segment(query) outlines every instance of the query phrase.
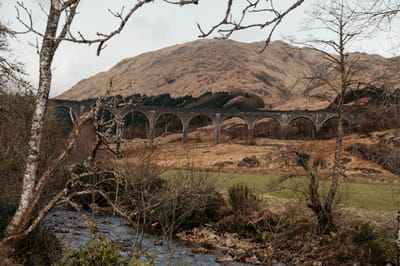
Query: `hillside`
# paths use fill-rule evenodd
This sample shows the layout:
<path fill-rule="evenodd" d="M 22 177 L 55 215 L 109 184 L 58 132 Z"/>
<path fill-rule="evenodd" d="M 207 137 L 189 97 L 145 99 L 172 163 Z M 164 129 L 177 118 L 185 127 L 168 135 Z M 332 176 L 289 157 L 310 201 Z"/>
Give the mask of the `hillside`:
<path fill-rule="evenodd" d="M 241 91 L 256 95 L 263 99 L 266 108 L 279 109 L 319 109 L 327 106 L 328 102 L 304 96 L 305 90 L 311 95 L 320 94 L 331 98 L 335 95 L 323 84 L 316 84 L 307 88 L 307 82 L 302 78 L 312 76 L 323 68 L 323 62 L 320 56 L 313 50 L 291 46 L 281 41 L 272 42 L 265 52 L 259 53 L 264 43 L 244 43 L 228 40 L 208 40 L 204 39 L 176 45 L 123 60 L 109 70 L 83 80 L 79 82 L 66 92 L 57 97 L 58 99 L 81 100 L 105 95 L 111 80 L 113 85 L 110 94 L 115 95 L 129 96 L 137 93 L 150 96 L 154 96 L 168 93 L 173 97 L 180 97 L 188 95 L 197 97 L 209 92 L 234 92 Z M 356 78 L 363 82 L 374 80 L 376 86 L 384 85 L 390 88 L 399 88 L 400 75 L 398 69 L 400 65 L 400 58 L 384 58 L 380 56 L 357 53 L 350 55 L 358 60 Z"/>

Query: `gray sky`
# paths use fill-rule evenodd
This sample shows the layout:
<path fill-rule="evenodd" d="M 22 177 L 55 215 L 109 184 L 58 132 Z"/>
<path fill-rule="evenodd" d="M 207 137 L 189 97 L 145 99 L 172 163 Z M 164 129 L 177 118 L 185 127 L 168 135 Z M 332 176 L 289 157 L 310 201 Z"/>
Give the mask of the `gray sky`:
<path fill-rule="evenodd" d="M 109 42 L 106 48 L 99 57 L 95 55 L 97 47 L 67 43 L 62 43 L 53 62 L 53 83 L 50 95 L 55 96 L 65 91 L 82 79 L 87 78 L 99 72 L 107 70 L 125 58 L 132 57 L 142 53 L 159 49 L 175 44 L 196 40 L 199 33 L 196 22 L 206 29 L 218 21 L 224 14 L 226 0 L 200 0 L 199 6 L 191 6 L 179 7 L 159 2 L 146 5 L 135 13 L 122 33 Z M 119 11 L 122 4 L 128 6 L 132 0 L 84 0 L 80 6 L 79 13 L 74 22 L 74 30 L 80 30 L 88 37 L 98 31 L 107 32 L 117 25 L 117 20 L 108 13 L 108 7 L 114 11 Z M 17 59 L 26 65 L 26 69 L 34 86 L 37 86 L 38 72 L 38 56 L 35 48 L 28 43 L 36 43 L 36 37 L 30 33 L 26 35 L 19 35 L 18 40 L 11 40 L 11 46 Z M 273 39 L 281 39 L 287 35 L 305 36 L 305 33 L 299 32 L 300 24 L 303 20 L 306 12 L 313 0 L 306 0 L 306 4 L 293 12 L 280 26 Z M 358 42 L 353 45 L 352 50 L 380 54 L 386 57 L 396 55 L 390 48 L 390 34 L 382 34 L 373 39 Z M 16 19 L 15 0 L 0 0 L 0 20 L 14 28 L 21 28 Z M 37 29 L 42 30 L 45 25 L 46 16 L 40 8 L 39 3 L 43 5 L 45 11 L 49 0 L 24 0 L 25 5 L 33 12 L 34 20 Z M 266 33 L 257 30 L 236 33 L 231 39 L 244 42 L 250 42 L 261 41 L 265 39 Z M 278 0 L 279 5 L 285 6 L 293 2 L 288 0 Z"/>

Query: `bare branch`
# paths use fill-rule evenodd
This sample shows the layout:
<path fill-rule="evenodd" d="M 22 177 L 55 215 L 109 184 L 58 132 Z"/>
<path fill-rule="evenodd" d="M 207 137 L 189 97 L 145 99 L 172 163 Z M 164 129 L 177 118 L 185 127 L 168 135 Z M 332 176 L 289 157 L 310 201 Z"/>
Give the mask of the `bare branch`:
<path fill-rule="evenodd" d="M 39 36 L 43 37 L 43 34 L 40 32 L 34 29 L 33 25 L 33 21 L 32 12 L 25 6 L 23 2 L 21 2 L 17 1 L 17 6 L 15 7 L 17 14 L 17 20 L 24 26 L 26 30 L 21 32 L 14 32 L 17 34 L 24 34 L 30 32 L 32 32 Z M 28 22 L 25 22 L 22 18 L 22 16 L 20 12 L 20 9 L 22 9 L 28 19 Z"/>
<path fill-rule="evenodd" d="M 200 0 L 181 0 L 177 1 L 163 0 L 163 1 L 167 3 L 172 4 L 183 6 L 184 5 L 193 4 L 197 5 L 199 1 Z"/>
<path fill-rule="evenodd" d="M 70 28 L 73 20 L 76 14 L 76 10 L 78 6 L 79 1 L 73 0 L 67 2 L 70 2 L 70 4 L 64 4 L 65 11 L 66 15 L 66 20 L 58 37 L 57 37 L 55 46 L 58 47 L 63 38 L 65 38 L 66 34 L 70 32 Z"/>
<path fill-rule="evenodd" d="M 241 14 L 237 22 L 234 19 L 234 15 L 232 9 L 233 4 L 233 0 L 228 0 L 226 10 L 225 16 L 216 24 L 207 31 L 204 31 L 198 23 L 197 24 L 200 33 L 199 37 L 203 38 L 211 35 L 216 32 L 220 34 L 222 39 L 226 39 L 230 37 L 234 32 L 239 31 L 247 30 L 252 28 L 256 28 L 263 29 L 270 26 L 273 28 L 270 29 L 265 42 L 265 45 L 262 50 L 263 52 L 269 43 L 271 39 L 274 32 L 283 19 L 292 11 L 299 7 L 305 0 L 298 0 L 296 1 L 282 12 L 281 12 L 275 8 L 272 0 L 264 2 L 269 3 L 270 7 L 266 8 L 258 7 L 262 1 L 260 0 L 247 1 L 247 5 L 242 9 Z M 264 13 L 267 18 L 264 22 L 256 23 L 245 24 L 246 18 L 250 13 Z M 268 17 L 272 14 L 272 18 Z"/>

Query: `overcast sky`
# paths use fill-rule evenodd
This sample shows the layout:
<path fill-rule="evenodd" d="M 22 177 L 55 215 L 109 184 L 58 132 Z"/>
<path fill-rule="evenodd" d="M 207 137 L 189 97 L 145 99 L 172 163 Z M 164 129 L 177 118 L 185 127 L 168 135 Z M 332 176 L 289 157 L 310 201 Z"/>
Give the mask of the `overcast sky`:
<path fill-rule="evenodd" d="M 96 56 L 96 47 L 66 43 L 62 43 L 53 62 L 53 81 L 50 95 L 55 96 L 65 91 L 82 79 L 87 78 L 99 72 L 107 70 L 125 58 L 132 57 L 142 53 L 159 49 L 176 44 L 196 40 L 199 33 L 196 22 L 206 29 L 217 22 L 224 14 L 226 0 L 200 0 L 198 6 L 186 6 L 182 7 L 169 5 L 159 2 L 146 5 L 134 14 L 122 33 L 109 42 L 100 57 Z M 79 10 L 79 14 L 73 24 L 75 31 L 79 30 L 88 36 L 98 31 L 107 32 L 117 25 L 117 20 L 108 13 L 108 7 L 114 11 L 119 11 L 122 4 L 128 6 L 133 0 L 83 0 Z M 28 43 L 36 43 L 35 35 L 19 35 L 17 40 L 10 41 L 16 58 L 26 64 L 26 68 L 33 85 L 37 87 L 38 71 L 38 56 L 35 49 Z M 297 9 L 281 24 L 273 39 L 282 39 L 288 35 L 304 35 L 305 33 L 299 33 L 300 25 L 313 0 L 306 0 L 306 4 Z M 393 56 L 394 52 L 390 48 L 390 43 L 388 35 L 382 35 L 373 39 L 360 42 L 354 44 L 352 50 L 380 54 L 387 57 Z M 0 0 L 0 20 L 14 28 L 22 29 L 16 19 L 17 13 L 15 9 L 16 1 L 12 0 Z M 36 29 L 43 30 L 46 21 L 46 17 L 39 4 L 46 10 L 49 0 L 24 0 L 25 5 L 32 11 Z M 254 31 L 236 33 L 231 39 L 244 42 L 251 42 L 265 40 L 266 32 Z M 283 7 L 293 2 L 288 0 L 278 0 L 277 3 Z"/>

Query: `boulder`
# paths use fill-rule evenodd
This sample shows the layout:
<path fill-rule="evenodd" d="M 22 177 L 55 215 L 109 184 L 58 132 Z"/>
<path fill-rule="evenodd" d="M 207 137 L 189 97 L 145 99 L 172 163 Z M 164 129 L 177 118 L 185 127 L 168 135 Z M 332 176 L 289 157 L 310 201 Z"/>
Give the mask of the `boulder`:
<path fill-rule="evenodd" d="M 241 160 L 239 161 L 238 166 L 242 167 L 246 167 L 253 168 L 261 166 L 259 161 L 254 154 L 253 156 L 249 157 L 245 157 Z"/>

